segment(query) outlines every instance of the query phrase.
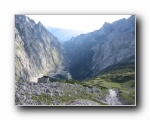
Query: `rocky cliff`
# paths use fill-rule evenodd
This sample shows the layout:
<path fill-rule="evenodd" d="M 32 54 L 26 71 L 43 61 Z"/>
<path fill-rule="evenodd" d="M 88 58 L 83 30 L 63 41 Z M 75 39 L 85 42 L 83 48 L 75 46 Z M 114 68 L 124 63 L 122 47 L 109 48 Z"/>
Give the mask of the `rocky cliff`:
<path fill-rule="evenodd" d="M 15 15 L 15 75 L 16 81 L 20 80 L 27 81 L 37 81 L 37 78 L 41 77 L 44 75 L 48 75 L 52 77 L 58 78 L 60 75 L 62 79 L 63 78 L 68 79 L 68 76 L 71 77 L 68 71 L 68 64 L 65 53 L 63 48 L 56 37 L 46 30 L 44 26 L 43 26 L 41 22 L 39 22 L 36 24 L 33 20 L 26 16 L 22 15 Z"/>
<path fill-rule="evenodd" d="M 123 63 L 134 63 L 135 57 L 135 16 L 131 16 L 130 18 L 126 19 L 121 19 L 112 23 L 112 24 L 105 22 L 103 26 L 100 29 L 87 34 L 82 34 L 76 37 L 74 37 L 70 40 L 64 43 L 64 47 L 70 59 L 70 70 L 72 75 L 74 79 L 81 80 L 92 77 L 98 74 L 103 70 L 108 67 L 112 65 Z"/>

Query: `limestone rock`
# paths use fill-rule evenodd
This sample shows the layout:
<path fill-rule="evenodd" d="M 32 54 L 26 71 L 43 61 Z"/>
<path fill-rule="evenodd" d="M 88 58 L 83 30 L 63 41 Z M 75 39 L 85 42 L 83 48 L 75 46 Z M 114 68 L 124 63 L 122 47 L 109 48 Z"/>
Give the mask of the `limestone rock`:
<path fill-rule="evenodd" d="M 39 78 L 52 72 L 57 72 L 58 75 L 61 74 L 61 76 L 68 76 L 68 63 L 64 50 L 62 46 L 56 37 L 46 30 L 47 29 L 43 26 L 41 22 L 40 22 L 36 24 L 33 20 L 26 16 L 22 15 L 15 15 L 15 77 L 16 81 L 30 81 L 37 82 L 38 78 Z M 61 69 L 61 71 L 58 70 L 62 67 L 60 66 L 63 66 L 67 69 Z"/>
<path fill-rule="evenodd" d="M 98 74 L 103 70 L 110 66 L 117 64 L 124 63 L 134 63 L 135 61 L 135 17 L 134 15 L 127 19 L 121 19 L 114 22 L 112 24 L 108 23 L 104 23 L 104 25 L 98 30 L 96 30 L 90 33 L 84 34 L 82 34 L 76 37 L 71 38 L 70 40 L 65 42 L 64 45 L 63 45 L 70 59 L 70 71 L 73 78 L 78 80 L 82 80 L 90 78 Z"/>

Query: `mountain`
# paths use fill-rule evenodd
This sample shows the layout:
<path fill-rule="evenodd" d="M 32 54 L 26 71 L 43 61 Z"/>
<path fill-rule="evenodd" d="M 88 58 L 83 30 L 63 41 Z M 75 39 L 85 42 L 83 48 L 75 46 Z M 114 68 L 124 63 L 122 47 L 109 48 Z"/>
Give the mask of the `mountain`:
<path fill-rule="evenodd" d="M 63 46 L 66 51 L 68 56 L 69 56 L 70 62 L 70 71 L 73 78 L 77 80 L 82 80 L 90 78 L 99 74 L 105 69 L 113 65 L 118 65 L 124 63 L 131 63 L 135 64 L 135 17 L 134 15 L 126 19 L 121 19 L 114 22 L 112 24 L 105 22 L 101 28 L 90 33 L 84 34 L 82 34 L 76 37 L 72 37 L 70 40 L 65 42 Z"/>
<path fill-rule="evenodd" d="M 65 52 L 62 46 L 58 40 L 54 35 L 47 31 L 47 29 L 43 26 L 41 22 L 39 22 L 36 24 L 33 20 L 26 16 L 22 15 L 15 15 L 15 77 L 16 81 L 22 80 L 23 81 L 38 81 L 36 80 L 44 75 L 49 76 L 53 78 L 60 79 L 60 78 L 65 79 L 71 78 L 71 75 L 69 74 L 68 67 L 69 67 Z"/>
<path fill-rule="evenodd" d="M 47 26 L 46 29 L 51 33 L 57 37 L 60 41 L 61 43 L 65 43 L 63 42 L 70 40 L 72 36 L 73 37 L 74 37 L 82 33 L 80 31 L 76 31 L 71 29 L 64 29 L 53 27 Z"/>
<path fill-rule="evenodd" d="M 107 105 L 135 105 L 136 96 L 135 85 L 135 25 L 135 16 L 131 16 L 130 18 L 126 19 L 121 19 L 112 23 L 112 24 L 105 22 L 102 28 L 98 30 L 86 34 L 82 34 L 76 37 L 72 37 L 69 41 L 65 42 L 62 46 L 58 39 L 52 34 L 43 26 L 41 22 L 36 23 L 31 19 L 23 15 L 16 15 L 15 18 L 15 105 L 32 105 L 30 106 L 37 105 L 78 105 L 76 106 L 83 105 L 81 106 L 92 105 L 100 106 Z"/>

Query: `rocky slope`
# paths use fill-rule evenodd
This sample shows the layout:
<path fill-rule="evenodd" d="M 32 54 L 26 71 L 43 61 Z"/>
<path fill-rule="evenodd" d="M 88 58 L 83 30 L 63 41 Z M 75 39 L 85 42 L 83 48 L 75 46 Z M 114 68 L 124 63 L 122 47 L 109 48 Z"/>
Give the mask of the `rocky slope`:
<path fill-rule="evenodd" d="M 103 105 L 104 103 L 104 99 L 98 89 L 94 88 L 83 87 L 82 85 L 74 83 L 60 82 L 39 83 L 37 83 L 29 82 L 31 83 L 23 82 L 17 82 L 16 85 L 15 92 L 15 104 L 17 105 L 79 105 L 80 102 L 80 105 Z M 94 101 L 96 102 L 93 102 Z M 76 101 L 76 104 L 75 103 Z"/>
<path fill-rule="evenodd" d="M 103 70 L 109 66 L 121 63 L 134 63 L 135 57 L 135 16 L 131 16 L 130 18 L 126 19 L 121 19 L 112 23 L 113 24 L 107 23 L 105 22 L 102 28 L 100 28 L 100 29 L 87 34 L 82 34 L 76 37 L 74 37 L 70 40 L 64 43 L 64 47 L 70 59 L 70 71 L 74 79 L 81 80 L 87 79 L 92 77 L 98 74 Z"/>
<path fill-rule="evenodd" d="M 68 64 L 65 53 L 63 48 L 56 37 L 46 30 L 44 26 L 43 26 L 41 22 L 39 22 L 36 24 L 33 20 L 26 16 L 22 15 L 16 15 L 15 18 L 15 77 L 16 81 L 22 80 L 23 81 L 37 81 L 37 78 L 41 77 L 44 75 L 49 75 L 50 77 L 54 77 L 59 79 L 59 75 L 61 78 L 68 79 L 68 75 L 71 79 L 71 77 L 68 71 Z M 53 76 L 50 75 L 53 74 Z"/>
<path fill-rule="evenodd" d="M 102 28 L 93 32 L 87 34 L 83 34 L 73 38 L 65 43 L 64 46 L 67 52 L 67 55 L 56 37 L 46 30 L 44 26 L 40 22 L 36 24 L 34 21 L 27 17 L 22 15 L 16 15 L 15 18 L 15 105 L 70 105 L 72 106 L 77 105 L 92 105 L 90 106 L 99 105 L 135 105 L 135 36 L 135 18 L 136 17 L 132 16 L 128 19 L 122 19 L 112 23 L 113 24 L 105 23 Z M 72 74 L 74 79 L 77 79 L 78 81 L 67 79 L 72 79 Z"/>
<path fill-rule="evenodd" d="M 98 89 L 100 89 L 105 96 L 106 102 L 108 104 L 114 105 L 114 102 L 116 106 L 118 104 L 123 105 L 135 105 L 135 98 L 136 100 L 135 91 L 135 71 L 135 64 L 133 63 L 122 63 L 120 64 L 113 65 L 109 67 L 108 67 L 102 71 L 100 75 L 98 75 L 82 82 L 83 86 L 91 87 L 95 87 Z"/>
<path fill-rule="evenodd" d="M 96 76 L 88 80 L 81 82 L 76 81 L 72 80 L 64 80 L 44 83 L 24 82 L 20 81 L 15 83 L 15 101 L 16 105 L 69 105 L 73 106 L 75 105 L 79 106 L 80 105 L 84 106 L 86 105 L 90 106 L 99 105 L 101 106 L 106 105 L 114 105 L 112 106 L 121 105 L 135 105 L 135 79 L 134 81 L 135 71 L 134 66 L 130 65 L 131 66 L 125 66 L 120 67 L 112 66 L 110 70 L 105 70 L 103 74 L 101 75 Z"/>

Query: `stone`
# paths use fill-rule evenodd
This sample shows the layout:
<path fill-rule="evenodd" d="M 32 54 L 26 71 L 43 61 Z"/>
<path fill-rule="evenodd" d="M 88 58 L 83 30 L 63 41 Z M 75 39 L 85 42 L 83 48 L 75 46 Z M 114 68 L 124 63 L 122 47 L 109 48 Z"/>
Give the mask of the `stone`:
<path fill-rule="evenodd" d="M 28 86 L 29 85 L 28 82 L 23 82 L 22 85 L 24 86 Z"/>
<path fill-rule="evenodd" d="M 24 95 L 23 98 L 25 100 L 28 98 Z"/>
<path fill-rule="evenodd" d="M 49 77 L 47 76 L 48 77 L 43 76 L 45 77 L 38 78 L 38 83 L 48 83 L 49 81 Z"/>
<path fill-rule="evenodd" d="M 26 86 L 23 86 L 22 88 L 25 92 L 27 90 Z"/>
<path fill-rule="evenodd" d="M 105 23 L 100 29 L 86 34 L 82 34 L 78 36 L 71 38 L 71 40 L 67 41 L 63 44 L 65 50 L 68 55 L 68 58 L 72 58 L 70 60 L 70 68 L 72 71 L 76 71 L 73 76 L 74 79 L 84 79 L 93 77 L 109 66 L 117 64 L 121 62 L 125 62 L 125 61 L 123 61 L 128 59 L 130 63 L 135 61 L 135 16 L 131 16 L 134 18 L 129 17 L 128 19 L 121 19 L 116 21 L 111 24 L 109 23 Z M 129 62 L 127 61 L 126 61 L 127 64 Z M 87 70 L 87 66 L 89 66 L 88 68 Z"/>
<path fill-rule="evenodd" d="M 20 94 L 19 93 L 15 93 L 15 97 L 18 98 L 20 98 Z"/>
<path fill-rule="evenodd" d="M 44 105 L 44 103 L 40 101 L 39 100 L 38 105 Z"/>
<path fill-rule="evenodd" d="M 74 91 L 75 96 L 77 93 L 77 91 Z"/>
<path fill-rule="evenodd" d="M 46 89 L 46 91 L 45 89 L 46 93 L 50 92 L 50 89 Z"/>
<path fill-rule="evenodd" d="M 37 97 L 38 96 L 42 94 L 40 92 L 36 92 Z"/>
<path fill-rule="evenodd" d="M 46 29 L 42 24 L 43 23 L 37 23 L 33 20 L 28 17 L 24 15 L 15 15 L 15 31 L 14 29 L 15 35 L 15 61 L 15 69 L 16 67 L 15 72 L 16 80 L 22 81 L 25 82 L 30 80 L 33 81 L 37 81 L 38 78 L 41 77 L 41 74 L 45 74 L 49 71 L 46 70 L 49 70 L 53 72 L 58 68 L 57 72 L 59 72 L 62 65 L 65 66 L 60 70 L 65 74 L 61 76 L 66 76 L 68 73 L 67 69 L 68 67 L 68 60 L 63 58 L 65 58 L 65 52 L 62 46 L 58 40 L 53 34 L 49 33 Z M 54 55 L 56 55 L 54 60 L 49 59 Z M 56 59 L 59 61 L 55 62 L 55 60 Z M 45 78 L 44 83 L 47 81 Z M 40 81 L 38 82 L 44 82 L 42 81 L 44 80 Z"/>
<path fill-rule="evenodd" d="M 25 94 L 24 90 L 22 89 L 20 89 L 19 92 L 19 94 Z"/>
<path fill-rule="evenodd" d="M 29 85 L 32 86 L 36 84 L 34 82 L 30 82 Z"/>
<path fill-rule="evenodd" d="M 33 95 L 32 94 L 31 90 L 30 92 L 28 92 L 29 95 Z"/>

